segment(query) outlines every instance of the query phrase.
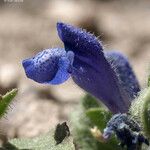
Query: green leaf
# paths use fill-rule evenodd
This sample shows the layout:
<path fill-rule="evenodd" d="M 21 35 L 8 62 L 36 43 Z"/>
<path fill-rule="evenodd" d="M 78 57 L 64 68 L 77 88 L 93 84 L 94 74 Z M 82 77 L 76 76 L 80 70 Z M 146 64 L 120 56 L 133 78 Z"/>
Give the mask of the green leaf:
<path fill-rule="evenodd" d="M 13 99 L 16 95 L 18 90 L 16 89 L 15 89 L 11 90 L 11 91 L 6 93 L 5 95 L 1 96 L 0 97 L 0 118 L 5 114 L 9 106 Z"/>
<path fill-rule="evenodd" d="M 107 122 L 109 121 L 112 116 L 111 112 L 108 111 L 103 108 L 90 108 L 92 109 L 88 109 L 86 112 L 87 117 L 89 118 L 92 123 L 100 129 L 100 131 L 103 131 L 106 126 Z M 119 149 L 121 148 L 117 145 L 119 144 L 116 138 L 114 137 L 113 137 L 106 143 L 100 143 L 104 145 L 102 146 L 105 147 L 105 150 L 112 148 L 115 149 Z"/>
<path fill-rule="evenodd" d="M 141 125 L 146 136 L 150 138 L 150 87 L 147 88 L 141 92 L 139 97 L 133 101 L 131 106 L 129 112 Z"/>
<path fill-rule="evenodd" d="M 82 101 L 81 99 L 81 103 L 74 112 L 71 116 L 71 124 L 73 128 L 72 129 L 72 133 L 76 144 L 78 149 L 81 150 L 123 150 L 118 146 L 118 142 L 114 138 L 107 143 L 102 143 L 96 140 L 92 135 L 90 131 L 90 129 L 94 127 L 96 125 L 101 129 L 103 130 L 105 126 L 111 115 L 111 114 L 102 108 L 102 106 L 97 103 L 96 99 L 93 98 L 89 96 L 86 96 Z"/>
<path fill-rule="evenodd" d="M 4 146 L 7 150 L 75 150 L 74 143 L 73 145 L 73 140 L 71 136 L 65 138 L 60 144 L 56 144 L 56 142 L 54 138 L 54 130 L 52 130 L 46 134 L 42 135 L 38 137 L 32 138 L 13 139 L 9 141 L 9 143 Z"/>
<path fill-rule="evenodd" d="M 95 107 L 99 107 L 102 105 L 99 103 L 98 102 L 96 99 L 97 98 L 95 98 L 89 94 L 87 94 L 81 101 L 81 105 L 86 109 L 92 108 Z"/>
<path fill-rule="evenodd" d="M 90 121 L 86 116 L 82 106 L 78 106 L 77 110 L 72 113 L 71 116 L 71 121 L 72 133 L 75 141 L 75 145 L 76 144 L 78 149 L 81 150 L 98 150 L 97 143 L 98 145 L 98 141 L 95 140 L 92 136 L 90 132 L 90 129 L 92 126 Z"/>
<path fill-rule="evenodd" d="M 110 112 L 105 110 L 106 109 L 100 108 L 90 108 L 92 109 L 88 109 L 86 112 L 87 117 L 89 118 L 91 122 L 101 130 L 103 130 L 106 126 L 107 122 L 108 122 L 112 115 Z"/>

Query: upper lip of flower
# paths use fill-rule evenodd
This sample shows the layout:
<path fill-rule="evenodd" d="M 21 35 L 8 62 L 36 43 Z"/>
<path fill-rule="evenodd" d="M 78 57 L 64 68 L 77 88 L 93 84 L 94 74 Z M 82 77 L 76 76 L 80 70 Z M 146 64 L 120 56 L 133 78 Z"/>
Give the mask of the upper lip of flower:
<path fill-rule="evenodd" d="M 23 61 L 23 66 L 25 70 L 28 77 L 38 82 L 43 83 L 58 84 L 66 81 L 69 77 L 71 71 L 71 76 L 75 83 L 88 92 L 92 94 L 99 99 L 102 100 L 105 105 L 114 113 L 123 112 L 127 111 L 132 99 L 136 96 L 140 89 L 139 85 L 133 72 L 127 60 L 122 54 L 118 53 L 113 54 L 111 53 L 106 54 L 103 50 L 103 47 L 101 43 L 94 35 L 87 32 L 79 28 L 67 24 L 61 23 L 57 23 L 57 29 L 59 37 L 64 42 L 65 50 L 56 48 L 59 53 L 64 53 L 64 55 L 59 55 L 59 59 L 57 60 L 56 65 L 57 69 L 52 69 L 51 72 L 45 69 L 49 69 L 49 65 L 54 65 L 49 62 L 45 62 L 46 65 L 44 66 L 39 65 L 46 71 L 40 73 L 38 70 L 39 68 L 31 63 L 33 60 L 30 63 L 30 59 Z M 49 59 L 52 60 L 54 59 L 56 54 L 54 49 L 48 50 L 54 52 L 49 57 Z M 42 79 L 44 77 L 48 80 L 43 82 Z M 127 75 L 129 75 L 129 79 L 131 79 L 131 81 L 127 79 Z M 124 71 L 128 72 L 124 76 Z M 53 74 L 53 79 L 49 77 Z M 123 62 L 119 64 L 120 60 Z M 125 69 L 119 69 L 123 67 Z M 41 58 L 37 58 L 40 60 Z"/>

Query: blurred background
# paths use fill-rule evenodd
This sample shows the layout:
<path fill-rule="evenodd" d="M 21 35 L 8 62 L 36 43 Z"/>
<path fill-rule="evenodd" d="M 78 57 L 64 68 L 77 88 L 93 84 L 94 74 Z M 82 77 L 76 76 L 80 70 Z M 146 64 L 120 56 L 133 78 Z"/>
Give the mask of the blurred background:
<path fill-rule="evenodd" d="M 150 55 L 150 1 L 144 0 L 74 0 L 0 0 L 0 93 L 4 94 L 9 90 L 15 87 L 19 88 L 19 93 L 9 110 L 7 115 L 0 121 L 0 135 L 2 140 L 6 140 L 7 138 L 22 137 L 33 137 L 46 132 L 60 122 L 68 120 L 69 115 L 73 110 L 82 96 L 84 95 L 84 91 L 80 89 L 70 80 L 63 84 L 58 86 L 47 86 L 36 83 L 26 78 L 21 62 L 24 59 L 32 56 L 43 49 L 53 47 L 64 46 L 58 37 L 56 29 L 56 23 L 60 21 L 84 28 L 93 33 L 101 39 L 104 45 L 106 50 L 117 50 L 127 55 L 130 61 L 142 87 L 146 85 L 148 73 L 149 73 Z"/>

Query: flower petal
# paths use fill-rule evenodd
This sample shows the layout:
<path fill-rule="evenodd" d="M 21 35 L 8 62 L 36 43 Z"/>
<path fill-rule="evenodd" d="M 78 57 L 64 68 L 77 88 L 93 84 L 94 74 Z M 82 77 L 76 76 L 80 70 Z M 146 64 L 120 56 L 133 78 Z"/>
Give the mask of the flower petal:
<path fill-rule="evenodd" d="M 57 23 L 57 26 L 58 34 L 60 38 L 64 43 L 66 51 L 67 50 L 72 50 L 75 54 L 82 55 L 86 53 L 86 55 L 91 56 L 97 57 L 98 54 L 99 56 L 100 51 L 104 49 L 103 48 L 101 42 L 92 34 L 86 32 L 86 31 L 67 24 L 61 23 Z"/>
<path fill-rule="evenodd" d="M 26 73 L 27 77 L 32 79 L 37 82 L 42 83 L 59 84 L 63 82 L 69 78 L 69 74 L 68 71 L 67 71 L 70 65 L 70 61 L 68 57 L 68 55 L 64 49 L 55 48 L 53 49 L 47 49 L 42 51 L 38 53 L 35 57 L 24 60 L 22 63 Z M 56 77 L 57 79 L 57 80 L 55 79 Z"/>
<path fill-rule="evenodd" d="M 120 85 L 117 77 L 114 71 L 106 59 L 103 52 L 103 47 L 96 37 L 93 35 L 86 32 L 79 28 L 73 27 L 73 26 L 61 23 L 57 23 L 57 28 L 59 36 L 64 43 L 66 51 L 67 50 L 73 51 L 75 55 L 73 65 L 72 77 L 76 84 L 99 99 L 102 100 L 105 105 L 114 113 L 122 112 L 126 112 L 128 109 L 130 103 L 128 99 L 128 97 Z"/>
<path fill-rule="evenodd" d="M 58 66 L 59 66 L 58 70 L 54 78 L 49 82 L 46 83 L 52 84 L 56 84 L 60 83 L 59 84 L 64 82 L 70 77 L 71 69 L 72 69 L 71 66 L 73 62 L 74 57 L 74 53 L 70 51 L 68 53 L 67 51 L 67 56 L 68 57 L 64 56 L 60 58 Z"/>
<path fill-rule="evenodd" d="M 132 100 L 137 96 L 139 91 L 140 91 L 140 87 L 137 79 L 132 69 L 132 68 L 129 63 L 127 58 L 120 53 L 119 52 L 111 51 L 109 52 L 105 52 L 105 55 L 107 59 L 111 65 L 111 66 L 116 73 L 116 74 L 118 77 L 119 81 L 121 85 L 129 95 L 131 97 L 128 97 Z"/>

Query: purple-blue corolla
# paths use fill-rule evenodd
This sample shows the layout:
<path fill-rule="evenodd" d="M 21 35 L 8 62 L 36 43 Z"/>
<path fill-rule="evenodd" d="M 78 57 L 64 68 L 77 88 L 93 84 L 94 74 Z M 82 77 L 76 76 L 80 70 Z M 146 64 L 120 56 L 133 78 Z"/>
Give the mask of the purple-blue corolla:
<path fill-rule="evenodd" d="M 84 30 L 64 23 L 57 23 L 57 28 L 58 34 L 60 38 L 64 44 L 64 48 L 56 48 L 46 49 L 40 52 L 32 58 L 26 59 L 22 62 L 26 74 L 28 78 L 30 78 L 39 83 L 50 84 L 59 84 L 65 82 L 71 75 L 71 77 L 75 83 L 86 91 L 90 93 L 103 102 L 108 108 L 108 109 L 114 113 L 123 113 L 127 111 L 131 102 L 137 95 L 140 90 L 138 82 L 126 57 L 124 57 L 121 53 L 115 52 L 107 52 L 103 51 L 103 47 L 100 41 L 92 34 L 88 33 Z"/>

